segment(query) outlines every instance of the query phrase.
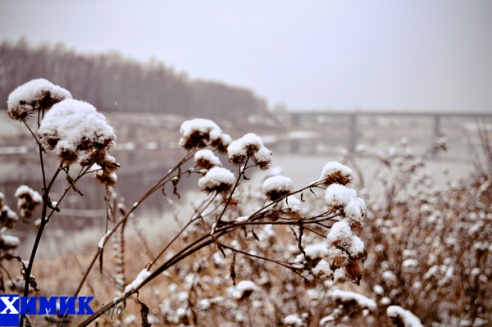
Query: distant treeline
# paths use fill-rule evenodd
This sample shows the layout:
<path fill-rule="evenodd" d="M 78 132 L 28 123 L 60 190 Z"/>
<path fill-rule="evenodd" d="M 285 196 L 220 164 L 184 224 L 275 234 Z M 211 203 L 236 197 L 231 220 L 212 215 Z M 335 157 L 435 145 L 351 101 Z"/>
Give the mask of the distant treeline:
<path fill-rule="evenodd" d="M 267 108 L 265 100 L 256 96 L 251 90 L 208 81 L 191 80 L 185 74 L 179 73 L 155 60 L 144 63 L 127 58 L 115 52 L 89 55 L 79 53 L 67 48 L 62 44 L 32 47 L 22 38 L 16 44 L 6 41 L 0 44 L 0 108 L 5 109 L 9 93 L 18 86 L 34 78 L 45 78 L 69 90 L 75 98 L 89 102 L 101 111 L 171 113 L 177 113 L 185 115 L 199 115 L 205 117 L 220 117 L 226 119 L 242 119 L 253 113 L 265 112 Z"/>

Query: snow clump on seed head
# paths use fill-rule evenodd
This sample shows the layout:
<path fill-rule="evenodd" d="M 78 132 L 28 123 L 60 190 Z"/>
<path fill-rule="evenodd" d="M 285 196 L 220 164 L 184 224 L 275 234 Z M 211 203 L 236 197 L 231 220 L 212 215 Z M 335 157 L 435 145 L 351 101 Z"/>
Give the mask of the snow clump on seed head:
<path fill-rule="evenodd" d="M 348 167 L 338 162 L 328 162 L 323 168 L 320 178 L 320 180 L 324 182 L 325 185 L 329 185 L 335 183 L 345 185 L 351 182 L 353 177 L 353 171 Z"/>
<path fill-rule="evenodd" d="M 4 194 L 0 192 L 0 231 L 4 229 L 2 228 L 4 227 L 8 229 L 13 228 L 13 227 L 15 223 L 19 218 L 15 211 L 11 210 L 4 202 Z"/>
<path fill-rule="evenodd" d="M 8 112 L 9 117 L 15 120 L 23 121 L 36 110 L 50 109 L 55 104 L 65 99 L 72 98 L 71 93 L 65 89 L 52 83 L 45 79 L 34 79 L 18 87 L 9 95 L 7 103 L 8 105 Z"/>
<path fill-rule="evenodd" d="M 289 195 L 282 204 L 282 209 L 292 213 L 299 213 L 301 210 L 302 202 L 296 196 L 292 195 Z"/>
<path fill-rule="evenodd" d="M 196 118 L 183 122 L 180 128 L 181 137 L 179 143 L 179 145 L 187 150 L 190 150 L 196 148 L 203 148 L 209 145 L 224 153 L 231 140 L 230 136 L 223 133 L 219 126 L 214 122 L 210 120 L 201 118 Z"/>
<path fill-rule="evenodd" d="M 116 184 L 117 180 L 117 175 L 114 170 L 113 170 L 99 166 L 98 164 L 94 164 L 91 168 L 92 171 L 96 180 L 107 187 L 113 186 Z M 112 158 L 112 157 L 108 155 L 108 157 Z"/>
<path fill-rule="evenodd" d="M 265 147 L 261 138 L 253 133 L 248 133 L 239 139 L 232 142 L 227 148 L 227 152 L 229 161 L 235 165 L 242 165 L 246 162 L 247 158 L 252 158 L 255 163 L 263 170 L 267 170 L 270 166 L 272 158 L 272 154 L 270 150 Z"/>
<path fill-rule="evenodd" d="M 356 191 L 340 184 L 332 184 L 328 186 L 325 192 L 325 201 L 326 203 L 332 211 L 336 211 L 345 208 L 345 206 L 349 204 L 350 201 L 356 198 Z"/>
<path fill-rule="evenodd" d="M 213 167 L 204 176 L 199 179 L 198 184 L 202 191 L 211 192 L 215 191 L 220 193 L 221 192 L 226 192 L 230 190 L 236 181 L 235 177 L 233 173 L 227 169 L 220 167 Z"/>
<path fill-rule="evenodd" d="M 352 231 L 349 224 L 346 220 L 342 220 L 333 224 L 327 236 L 327 240 L 330 244 L 346 251 L 351 247 L 352 243 Z"/>
<path fill-rule="evenodd" d="M 250 296 L 257 288 L 257 287 L 255 283 L 249 280 L 244 280 L 240 282 L 234 287 L 229 289 L 228 292 L 230 293 L 231 297 L 237 300 L 241 300 Z"/>
<path fill-rule="evenodd" d="M 196 167 L 205 169 L 209 169 L 217 166 L 221 168 L 222 164 L 219 158 L 210 150 L 206 149 L 203 149 L 196 152 L 194 158 L 195 163 Z"/>
<path fill-rule="evenodd" d="M 345 218 L 350 221 L 352 226 L 360 226 L 364 220 L 367 214 L 367 211 L 366 206 L 364 200 L 358 197 L 357 197 L 353 199 L 345 206 L 344 211 Z"/>
<path fill-rule="evenodd" d="M 292 180 L 288 177 L 280 175 L 276 175 L 278 176 L 273 176 L 268 178 L 263 182 L 262 189 L 263 193 L 272 201 L 274 201 L 284 196 L 289 194 L 293 189 L 293 184 Z"/>
<path fill-rule="evenodd" d="M 116 136 L 112 127 L 108 125 L 104 116 L 100 113 L 89 103 L 77 100 L 68 99 L 55 104 L 52 108 L 45 116 L 38 131 L 42 145 L 45 150 L 55 150 L 60 159 L 65 165 L 69 165 L 75 162 L 79 162 L 83 166 L 91 165 L 97 162 L 101 167 L 110 166 L 116 168 L 117 164 L 107 156 L 107 151 L 116 139 Z"/>
<path fill-rule="evenodd" d="M 6 235 L 0 234 L 0 250 L 4 250 L 6 251 L 11 250 L 16 248 L 20 245 L 20 241 L 18 237 L 16 236 L 10 235 Z"/>
<path fill-rule="evenodd" d="M 17 204 L 20 212 L 21 218 L 25 220 L 32 218 L 33 213 L 37 206 L 42 203 L 43 200 L 40 194 L 29 187 L 25 185 L 20 185 L 22 186 L 18 187 L 15 193 L 15 196 L 18 200 Z"/>
<path fill-rule="evenodd" d="M 364 201 L 356 196 L 356 191 L 340 184 L 330 184 L 325 191 L 325 202 L 327 205 L 329 210 L 333 212 L 337 212 L 342 215 L 345 219 L 349 220 L 352 226 L 361 225 L 367 213 L 367 210 Z"/>
<path fill-rule="evenodd" d="M 387 315 L 392 321 L 395 325 L 409 327 L 421 327 L 423 326 L 419 318 L 410 311 L 406 310 L 399 306 L 394 305 L 387 308 Z"/>

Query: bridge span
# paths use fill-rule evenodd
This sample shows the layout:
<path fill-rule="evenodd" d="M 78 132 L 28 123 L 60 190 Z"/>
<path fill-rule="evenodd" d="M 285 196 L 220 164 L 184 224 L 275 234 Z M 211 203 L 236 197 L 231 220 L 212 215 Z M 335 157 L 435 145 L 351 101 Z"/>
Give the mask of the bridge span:
<path fill-rule="evenodd" d="M 456 118 L 464 121 L 477 122 L 492 122 L 492 109 L 487 111 L 431 111 L 387 110 L 292 110 L 288 112 L 290 126 L 294 129 L 303 127 L 320 125 L 331 120 L 335 120 L 348 128 L 349 138 L 349 150 L 353 151 L 357 144 L 357 137 L 361 135 L 359 121 L 363 119 L 391 118 L 412 119 L 424 119 L 431 122 L 432 129 L 430 142 L 434 143 L 436 139 L 445 136 L 442 131 L 442 124 L 445 119 Z"/>

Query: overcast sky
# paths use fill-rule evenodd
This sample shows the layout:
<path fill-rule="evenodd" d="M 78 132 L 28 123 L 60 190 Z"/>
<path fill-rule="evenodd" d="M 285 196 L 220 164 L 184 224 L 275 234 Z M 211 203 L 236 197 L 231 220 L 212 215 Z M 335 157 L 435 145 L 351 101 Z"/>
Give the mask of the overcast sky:
<path fill-rule="evenodd" d="M 16 40 L 22 36 L 35 45 L 45 42 L 61 42 L 81 52 L 96 52 L 116 50 L 126 56 L 144 61 L 154 57 L 194 78 L 209 79 L 247 87 L 268 100 L 270 105 L 282 103 L 291 108 L 336 108 L 443 110 L 467 109 L 492 111 L 492 0 L 319 0 L 315 1 L 305 0 L 190 1 L 58 0 L 31 1 L 23 0 L 0 0 L 0 40 Z"/>

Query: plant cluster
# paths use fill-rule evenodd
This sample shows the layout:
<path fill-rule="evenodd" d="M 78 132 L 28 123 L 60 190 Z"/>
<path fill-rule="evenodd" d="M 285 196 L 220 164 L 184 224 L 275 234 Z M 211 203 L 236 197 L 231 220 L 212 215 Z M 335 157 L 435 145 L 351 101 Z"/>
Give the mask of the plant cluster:
<path fill-rule="evenodd" d="M 374 313 L 378 318 L 388 315 L 402 317 L 404 311 L 391 309 L 394 305 L 403 307 L 418 316 L 425 325 L 442 326 L 486 326 L 491 324 L 492 303 L 487 295 L 492 291 L 492 260 L 490 240 L 492 236 L 490 224 L 492 220 L 492 176 L 486 174 L 487 168 L 477 170 L 468 177 L 460 180 L 453 180 L 447 169 L 442 167 L 448 182 L 440 186 L 433 177 L 433 173 L 426 166 L 426 155 L 447 149 L 442 139 L 437 141 L 434 150 L 422 156 L 416 155 L 407 139 L 402 140 L 399 148 L 391 148 L 379 155 L 380 167 L 375 174 L 372 185 L 380 187 L 379 196 L 373 196 L 374 192 L 367 192 L 368 218 L 364 235 L 366 243 L 371 245 L 365 267 L 368 284 L 364 294 L 375 300 L 378 306 Z M 348 155 L 347 161 L 357 166 L 356 156 Z M 482 144 L 491 144 L 486 140 L 482 139 Z M 484 136 L 486 132 L 482 130 L 480 134 Z"/>
<path fill-rule="evenodd" d="M 94 268 L 98 261 L 100 279 L 111 286 L 110 298 L 99 300 L 107 305 L 77 324 L 62 312 L 46 320 L 54 324 L 86 326 L 97 320 L 104 320 L 103 314 L 117 308 L 121 311 L 131 299 L 140 305 L 141 314 L 138 323 L 144 326 L 156 325 L 253 324 L 282 324 L 296 326 L 329 323 L 343 318 L 342 309 L 333 313 L 328 303 L 338 303 L 343 307 L 355 301 L 366 309 L 353 308 L 349 315 L 365 317 L 374 306 L 371 300 L 351 292 L 331 289 L 332 284 L 347 278 L 356 284 L 360 283 L 367 252 L 361 237 L 363 233 L 362 225 L 367 214 L 365 203 L 349 185 L 353 178 L 353 170 L 339 163 L 330 162 L 325 165 L 318 180 L 296 190 L 291 179 L 270 170 L 272 154 L 259 136 L 250 133 L 234 141 L 214 122 L 206 119 L 194 119 L 184 122 L 181 127 L 179 144 L 185 151 L 184 157 L 130 207 L 116 196 L 118 163 L 108 152 L 116 139 L 113 129 L 92 105 L 72 98 L 70 92 L 43 79 L 27 82 L 12 92 L 8 102 L 8 115 L 26 125 L 38 146 L 43 184 L 40 194 L 24 186 L 18 189 L 19 211 L 22 219 L 29 220 L 36 205 L 41 206 L 41 217 L 37 221 L 37 234 L 29 260 L 23 260 L 12 253 L 19 244 L 17 237 L 7 234 L 18 218 L 2 201 L 1 270 L 7 272 L 3 262 L 17 259 L 22 267 L 20 276 L 16 278 L 7 273 L 6 277 L 24 297 L 42 288 L 43 282 L 32 275 L 37 250 L 44 231 L 56 215 L 63 215 L 60 205 L 68 192 L 74 191 L 83 196 L 76 183 L 87 175 L 92 175 L 105 186 L 107 209 L 106 228 L 92 258 L 77 284 L 68 286 L 75 296 L 83 290 L 93 289 Z M 143 262 L 125 233 L 134 214 L 150 195 L 158 192 L 170 199 L 169 188 L 179 197 L 180 180 L 192 175 L 198 176 L 198 186 L 204 196 L 195 202 L 190 216 L 178 215 L 179 230 L 174 237 L 160 244 L 147 244 L 144 235 L 139 234 L 148 255 L 148 261 Z M 62 175 L 67 179 L 67 189 L 54 200 L 51 188 L 55 180 Z M 58 165 L 51 174 L 43 158 L 53 151 L 58 158 Z M 106 245 L 112 239 L 111 266 L 104 256 Z M 118 316 L 117 324 L 131 325 L 133 317 Z M 20 325 L 30 325 L 33 317 L 22 315 Z M 301 293 L 311 296 L 313 303 L 300 301 Z M 152 298 L 159 298 L 157 306 L 146 306 Z M 33 125 L 31 117 L 37 117 L 37 130 Z M 231 169 L 225 168 L 221 162 L 226 159 Z M 144 295 L 146 289 L 153 289 L 153 295 Z M 161 282 L 164 278 L 175 282 Z M 256 176 L 262 170 L 266 175 Z"/>
<path fill-rule="evenodd" d="M 39 193 L 24 185 L 16 191 L 17 212 L 8 207 L 4 196 L 0 192 L 0 291 L 15 291 L 24 295 L 52 291 L 63 284 L 64 295 L 95 294 L 99 311 L 80 322 L 61 313 L 43 318 L 53 325 L 87 326 L 93 322 L 106 326 L 331 326 L 340 325 L 363 326 L 486 326 L 491 324 L 492 303 L 487 294 L 491 293 L 492 263 L 491 248 L 492 192 L 490 131 L 483 127 L 477 131 L 482 148 L 473 148 L 476 171 L 465 179 L 455 180 L 447 173 L 447 184 L 439 185 L 426 166 L 427 157 L 448 149 L 444 139 L 437 140 L 434 148 L 422 156 L 416 155 L 408 140 L 403 138 L 400 145 L 379 154 L 379 167 L 371 179 L 364 175 L 357 153 L 348 153 L 341 162 L 327 162 L 318 179 L 296 190 L 292 180 L 271 166 L 272 154 L 259 136 L 249 133 L 233 141 L 215 122 L 205 119 L 191 119 L 181 124 L 179 144 L 184 150 L 183 158 L 161 176 L 149 190 L 129 207 L 117 195 L 117 161 L 108 153 L 116 138 L 114 131 L 90 104 L 72 99 L 69 92 L 44 80 L 34 80 L 14 91 L 9 99 L 9 117 L 26 124 L 38 146 L 43 186 Z M 76 268 L 49 277 L 61 280 L 39 280 L 32 274 L 38 245 L 50 220 L 63 213 L 59 206 L 69 191 L 81 193 L 76 183 L 87 175 L 93 175 L 106 189 L 106 227 L 92 253 L 73 258 Z M 152 241 L 140 228 L 136 213 L 153 193 L 161 193 L 168 203 L 178 228 L 170 237 Z M 37 226 L 37 236 L 28 261 L 14 254 L 21 241 L 13 235 L 19 219 Z M 200 196 L 195 196 L 187 210 L 178 210 L 173 201 L 180 196 L 181 180 L 195 175 Z M 51 190 L 54 181 L 63 174 L 68 182 L 65 191 L 54 200 Z M 46 167 L 44 157 L 53 151 L 58 159 L 58 167 Z M 28 315 L 21 318 L 24 325 L 34 324 L 34 318 Z M 359 192 L 366 201 L 357 196 L 354 186 L 361 186 Z M 32 117 L 37 117 L 37 129 L 33 127 Z M 42 218 L 34 219 L 40 210 Z"/>

